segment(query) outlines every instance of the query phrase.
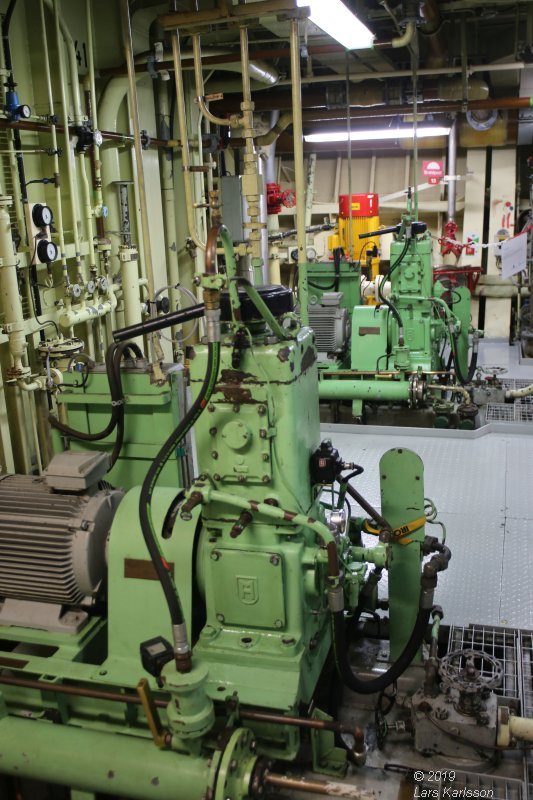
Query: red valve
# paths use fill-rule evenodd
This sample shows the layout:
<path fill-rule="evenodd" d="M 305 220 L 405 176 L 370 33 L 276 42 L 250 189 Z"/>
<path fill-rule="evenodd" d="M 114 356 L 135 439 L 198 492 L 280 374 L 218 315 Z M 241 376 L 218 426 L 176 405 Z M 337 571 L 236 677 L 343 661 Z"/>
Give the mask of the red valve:
<path fill-rule="evenodd" d="M 267 183 L 266 187 L 267 195 L 267 211 L 268 215 L 279 214 L 283 206 L 287 208 L 293 208 L 296 204 L 296 195 L 293 189 L 288 189 L 282 192 L 279 184 L 275 183 Z"/>
<path fill-rule="evenodd" d="M 441 254 L 444 255 L 451 253 L 457 258 L 460 256 L 464 245 L 456 241 L 456 233 L 458 229 L 457 223 L 453 220 L 449 220 L 444 226 L 443 237 L 439 241 L 441 245 Z"/>

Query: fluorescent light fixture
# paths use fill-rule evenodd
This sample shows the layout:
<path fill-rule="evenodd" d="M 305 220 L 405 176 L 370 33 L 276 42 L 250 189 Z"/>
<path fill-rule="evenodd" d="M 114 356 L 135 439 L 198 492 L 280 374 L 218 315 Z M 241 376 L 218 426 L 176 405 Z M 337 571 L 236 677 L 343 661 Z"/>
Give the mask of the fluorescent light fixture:
<path fill-rule="evenodd" d="M 408 128 L 392 129 L 386 129 L 358 130 L 350 132 L 350 141 L 357 141 L 392 140 L 413 138 L 415 134 L 414 128 Z M 348 131 L 342 132 L 327 132 L 304 135 L 304 141 L 310 143 L 333 142 L 348 142 Z M 423 138 L 449 135 L 450 130 L 450 126 L 418 126 L 416 132 L 417 138 Z"/>
<path fill-rule="evenodd" d="M 365 49 L 372 48 L 374 35 L 346 6 L 341 0 L 297 0 L 298 7 L 309 7 L 311 11 L 309 19 L 314 24 L 337 41 L 348 50 Z"/>

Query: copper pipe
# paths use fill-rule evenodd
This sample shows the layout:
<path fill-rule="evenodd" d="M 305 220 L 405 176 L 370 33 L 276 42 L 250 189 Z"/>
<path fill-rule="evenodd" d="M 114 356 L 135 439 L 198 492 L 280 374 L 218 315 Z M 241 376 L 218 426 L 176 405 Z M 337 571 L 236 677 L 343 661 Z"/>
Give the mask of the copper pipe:
<path fill-rule="evenodd" d="M 50 133 L 50 126 L 49 124 L 32 121 L 19 120 L 18 122 L 13 122 L 0 118 L 0 128 L 16 129 L 37 132 Z M 166 148 L 178 146 L 179 140 L 167 140 L 152 138 L 148 139 L 141 135 L 141 140 L 143 147 L 148 147 L 153 146 L 159 148 Z M 103 139 L 111 141 L 121 141 L 132 144 L 134 140 L 133 136 L 124 133 L 109 131 L 99 131 L 102 135 Z M 58 133 L 64 132 L 64 125 L 58 124 L 55 126 Z"/>
<path fill-rule="evenodd" d="M 128 695 L 117 692 L 108 692 L 79 686 L 51 683 L 43 681 L 4 675 L 0 675 L 0 684 L 4 684 L 22 688 L 35 689 L 35 690 L 80 697 L 85 697 L 93 699 L 124 703 L 128 705 L 141 705 L 141 700 L 137 694 Z M 166 708 L 168 704 L 169 700 L 156 699 L 154 702 L 157 707 Z"/>
<path fill-rule="evenodd" d="M 325 730 L 352 735 L 357 743 L 364 743 L 364 733 L 362 729 L 357 726 L 353 727 L 347 726 L 336 721 L 297 717 L 286 716 L 279 714 L 274 714 L 267 712 L 248 710 L 241 710 L 240 715 L 241 719 L 256 722 L 262 722 L 304 728 L 320 730 Z"/>
<path fill-rule="evenodd" d="M 263 783 L 275 787 L 288 790 L 306 792 L 312 794 L 318 794 L 324 796 L 334 796 L 340 798 L 349 798 L 352 800 L 375 800 L 375 793 L 361 790 L 355 786 L 351 786 L 348 784 L 331 781 L 325 781 L 311 780 L 303 778 L 293 778 L 266 771 L 263 777 Z"/>

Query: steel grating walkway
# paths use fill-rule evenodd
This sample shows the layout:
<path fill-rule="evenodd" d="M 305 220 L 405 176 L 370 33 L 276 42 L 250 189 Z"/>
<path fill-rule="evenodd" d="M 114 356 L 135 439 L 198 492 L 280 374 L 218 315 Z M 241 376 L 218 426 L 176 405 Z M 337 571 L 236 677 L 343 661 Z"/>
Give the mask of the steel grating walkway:
<path fill-rule="evenodd" d="M 453 553 L 449 570 L 440 578 L 435 601 L 444 607 L 446 624 L 463 626 L 471 623 L 533 630 L 533 581 L 531 577 L 533 530 L 533 428 L 531 424 L 493 422 L 476 431 L 466 431 L 326 424 L 322 426 L 322 436 L 331 438 L 344 460 L 361 464 L 366 471 L 356 479 L 356 487 L 371 503 L 379 507 L 380 503 L 378 466 L 380 457 L 388 450 L 395 447 L 409 448 L 418 453 L 424 463 L 425 495 L 433 500 L 447 529 L 447 541 Z M 518 387 L 533 382 L 533 368 L 518 364 L 518 350 L 500 342 L 485 342 L 481 363 L 502 364 L 508 371 L 501 379 Z M 524 405 L 533 412 L 533 403 L 530 397 Z M 440 535 L 440 529 L 435 527 L 435 534 Z"/>

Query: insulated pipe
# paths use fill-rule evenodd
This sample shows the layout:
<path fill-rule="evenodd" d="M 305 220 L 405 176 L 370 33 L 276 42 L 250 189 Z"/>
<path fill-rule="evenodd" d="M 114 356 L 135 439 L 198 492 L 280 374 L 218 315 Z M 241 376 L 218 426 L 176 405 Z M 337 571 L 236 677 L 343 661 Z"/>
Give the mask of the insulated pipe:
<path fill-rule="evenodd" d="M 186 117 L 185 100 L 181 63 L 180 42 L 177 28 L 172 34 L 172 47 L 175 78 L 176 100 L 176 107 L 180 132 L 182 163 L 184 181 L 186 213 L 190 238 L 198 248 L 205 251 L 205 242 L 201 241 L 197 231 L 194 213 L 194 200 L 191 181 L 190 162 Z"/>
<path fill-rule="evenodd" d="M 74 326 L 84 322 L 88 322 L 106 315 L 115 310 L 117 305 L 117 299 L 113 291 L 109 288 L 108 292 L 109 298 L 95 305 L 85 305 L 78 307 L 71 307 L 62 312 L 59 317 L 58 321 L 61 328 L 68 330 Z"/>
<path fill-rule="evenodd" d="M 10 775 L 63 785 L 82 792 L 107 794 L 111 791 L 115 795 L 136 800 L 173 800 L 204 796 L 208 786 L 210 771 L 207 758 L 157 748 L 151 738 L 144 738 L 67 725 L 54 725 L 39 721 L 31 721 L 5 715 L 0 720 L 0 757 L 3 773 Z"/>
<path fill-rule="evenodd" d="M 527 386 L 519 389 L 509 390 L 505 391 L 505 399 L 513 399 L 532 396 L 533 394 L 533 383 Z"/>
<path fill-rule="evenodd" d="M 355 400 L 408 402 L 410 398 L 411 388 L 409 381 L 378 380 L 365 380 L 321 379 L 319 383 L 319 400 Z"/>
<path fill-rule="evenodd" d="M 22 360 L 27 347 L 22 306 L 20 299 L 17 272 L 17 260 L 14 253 L 10 217 L 6 207 L 11 206 L 11 199 L 1 196 L 0 202 L 0 307 L 3 313 L 3 325 L 8 331 L 9 350 L 12 360 L 13 370 L 18 373 L 29 371 L 23 367 Z"/>
<path fill-rule="evenodd" d="M 448 180 L 447 188 L 448 196 L 448 208 L 447 212 L 448 218 L 448 222 L 455 221 L 456 211 L 456 192 L 457 184 L 456 180 L 457 166 L 457 118 L 455 117 L 451 126 L 448 138 L 448 162 L 447 166 Z"/>
<path fill-rule="evenodd" d="M 124 312 L 124 325 L 128 327 L 134 325 L 140 325 L 142 321 L 141 302 L 139 288 L 138 255 L 136 248 L 129 246 L 120 246 L 119 251 L 120 269 L 121 273 L 122 297 Z M 142 338 L 139 337 L 134 340 L 137 345 L 142 348 Z"/>
<path fill-rule="evenodd" d="M 308 282 L 306 257 L 305 205 L 303 201 L 305 196 L 305 185 L 303 139 L 302 110 L 300 60 L 298 19 L 290 19 L 290 41 L 292 92 L 294 161 L 295 175 L 295 188 L 297 200 L 296 215 L 298 266 L 298 293 L 301 321 L 304 326 L 309 325 L 309 309 Z"/>
<path fill-rule="evenodd" d="M 130 111 L 133 126 L 134 144 L 137 172 L 137 177 L 141 218 L 144 264 L 149 298 L 153 298 L 155 291 L 154 277 L 150 239 L 150 229 L 147 206 L 146 190 L 139 120 L 137 91 L 134 66 L 132 34 L 129 10 L 129 0 L 121 0 L 120 5 L 124 46 L 128 70 L 128 92 Z"/>

